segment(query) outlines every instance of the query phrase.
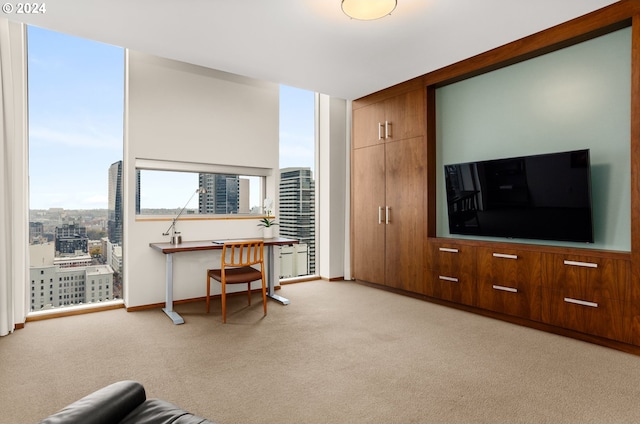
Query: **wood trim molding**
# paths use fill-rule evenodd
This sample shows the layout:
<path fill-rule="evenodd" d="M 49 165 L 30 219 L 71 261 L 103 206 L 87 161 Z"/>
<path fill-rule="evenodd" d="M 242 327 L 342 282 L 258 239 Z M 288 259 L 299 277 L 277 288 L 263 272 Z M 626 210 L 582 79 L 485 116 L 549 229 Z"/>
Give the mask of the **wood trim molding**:
<path fill-rule="evenodd" d="M 640 345 L 640 213 L 640 169 L 640 10 L 633 18 L 632 36 L 631 79 L 631 118 L 630 141 L 631 187 L 631 236 L 631 298 L 632 310 L 630 316 L 631 335 L 633 344 Z"/>
<path fill-rule="evenodd" d="M 126 307 L 126 312 L 134 312 L 153 309 L 164 308 L 165 306 L 165 302 L 158 303 L 148 304 L 130 307 Z M 205 302 L 206 298 L 205 296 L 200 297 L 178 300 L 173 300 L 173 306 L 177 305 L 198 302 Z M 246 296 L 246 290 L 232 293 L 227 293 L 227 297 L 234 296 L 240 296 L 238 295 Z M 211 299 L 219 299 L 222 295 L 218 294 L 216 295 L 211 295 Z M 261 288 L 256 289 L 252 289 L 252 293 L 261 293 Z M 279 286 L 275 286 L 273 290 L 279 290 L 282 288 Z"/>

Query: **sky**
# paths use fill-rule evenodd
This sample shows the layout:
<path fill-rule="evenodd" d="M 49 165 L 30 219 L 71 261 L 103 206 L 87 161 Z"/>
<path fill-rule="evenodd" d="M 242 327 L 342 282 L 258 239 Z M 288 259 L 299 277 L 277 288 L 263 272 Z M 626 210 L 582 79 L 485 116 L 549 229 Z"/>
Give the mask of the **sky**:
<path fill-rule="evenodd" d="M 123 157 L 124 57 L 124 49 L 109 45 L 33 27 L 28 28 L 29 149 L 30 209 L 62 208 L 67 209 L 106 209 L 108 198 L 108 168 Z M 314 92 L 281 85 L 280 93 L 280 167 L 314 167 Z M 197 187 L 197 176 L 193 188 L 183 189 L 178 185 L 174 205 L 155 204 L 152 199 L 143 200 L 143 207 L 182 207 Z"/>

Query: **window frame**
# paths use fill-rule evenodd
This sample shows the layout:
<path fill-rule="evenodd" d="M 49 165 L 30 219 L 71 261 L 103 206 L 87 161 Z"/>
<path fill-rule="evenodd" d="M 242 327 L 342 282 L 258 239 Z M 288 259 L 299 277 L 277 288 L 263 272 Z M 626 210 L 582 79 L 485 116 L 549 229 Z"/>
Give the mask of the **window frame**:
<path fill-rule="evenodd" d="M 209 174 L 230 174 L 251 177 L 257 177 L 261 178 L 260 189 L 260 200 L 266 197 L 267 178 L 273 175 L 273 170 L 269 168 L 208 163 L 203 163 L 180 161 L 172 161 L 136 158 L 135 163 L 134 176 L 141 170 L 191 173 L 198 174 L 202 173 Z M 263 216 L 262 208 L 258 213 L 220 214 L 195 214 L 189 215 L 189 219 L 241 218 L 248 217 L 253 218 Z M 174 215 L 154 215 L 138 213 L 136 209 L 135 216 L 136 220 L 145 220 L 151 218 L 171 217 Z M 135 191 L 143 189 L 138 187 Z M 135 193 L 136 197 L 141 193 Z"/>

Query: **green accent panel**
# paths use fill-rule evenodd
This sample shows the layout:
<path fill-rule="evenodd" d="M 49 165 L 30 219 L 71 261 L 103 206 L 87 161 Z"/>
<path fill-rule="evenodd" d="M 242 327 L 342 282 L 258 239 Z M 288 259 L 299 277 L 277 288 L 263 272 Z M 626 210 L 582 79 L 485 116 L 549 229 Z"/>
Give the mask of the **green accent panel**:
<path fill-rule="evenodd" d="M 440 88 L 436 92 L 437 118 L 437 235 L 443 237 L 463 237 L 449 234 L 447 216 L 443 165 L 473 161 L 590 148 L 592 171 L 592 193 L 595 243 L 589 244 L 527 240 L 490 239 L 494 240 L 624 251 L 630 251 L 630 142 L 631 28 L 627 28 L 532 59 Z"/>

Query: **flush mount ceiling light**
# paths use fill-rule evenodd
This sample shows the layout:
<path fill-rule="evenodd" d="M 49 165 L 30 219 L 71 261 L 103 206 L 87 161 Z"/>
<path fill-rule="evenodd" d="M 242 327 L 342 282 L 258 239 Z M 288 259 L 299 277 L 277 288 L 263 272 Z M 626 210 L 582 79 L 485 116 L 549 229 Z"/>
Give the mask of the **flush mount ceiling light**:
<path fill-rule="evenodd" d="M 397 0 L 342 0 L 342 9 L 345 14 L 353 19 L 364 20 L 373 20 L 378 19 L 390 14 L 395 9 L 397 4 Z"/>

